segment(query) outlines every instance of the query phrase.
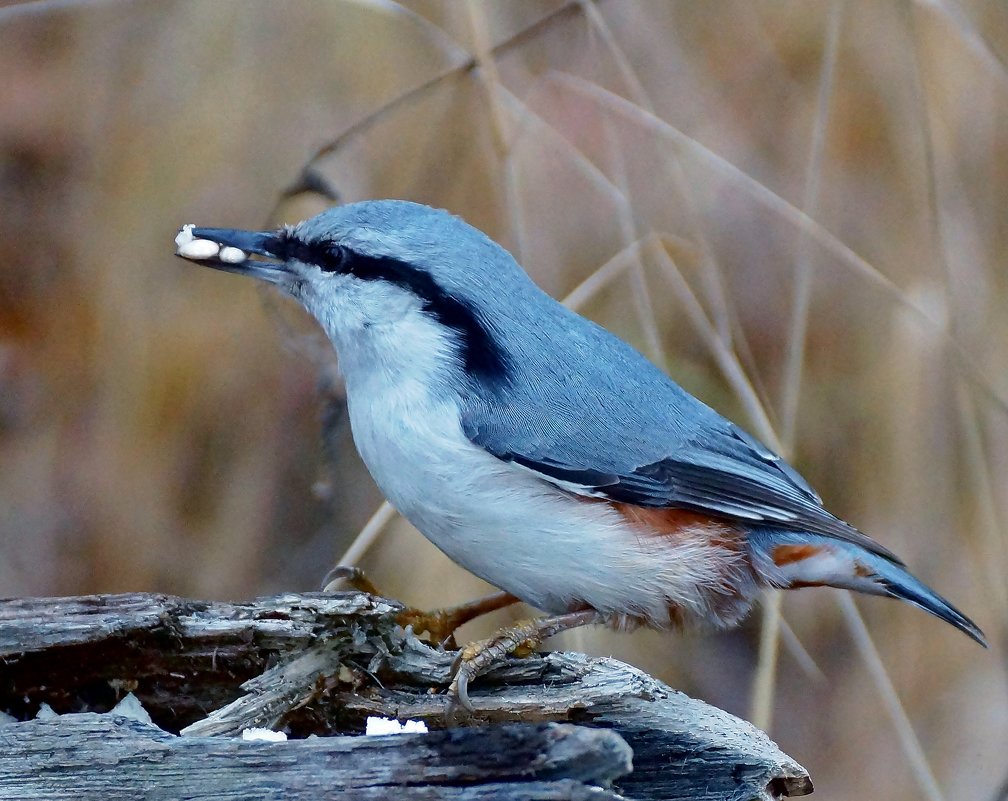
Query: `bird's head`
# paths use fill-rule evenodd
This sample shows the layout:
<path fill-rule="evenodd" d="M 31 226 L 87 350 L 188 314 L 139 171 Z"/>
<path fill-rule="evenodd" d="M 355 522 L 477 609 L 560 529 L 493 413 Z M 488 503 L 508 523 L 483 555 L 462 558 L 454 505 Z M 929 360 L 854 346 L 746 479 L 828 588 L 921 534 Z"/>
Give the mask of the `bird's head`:
<path fill-rule="evenodd" d="M 361 202 L 333 208 L 295 226 L 262 232 L 185 225 L 176 237 L 177 255 L 205 266 L 254 277 L 274 285 L 299 301 L 317 318 L 338 350 L 345 373 L 358 361 L 394 365 L 424 356 L 461 367 L 467 377 L 481 380 L 501 377 L 507 370 L 507 352 L 502 340 L 501 319 L 511 305 L 541 294 L 509 253 L 480 231 L 446 212 L 406 201 L 381 200 Z"/>

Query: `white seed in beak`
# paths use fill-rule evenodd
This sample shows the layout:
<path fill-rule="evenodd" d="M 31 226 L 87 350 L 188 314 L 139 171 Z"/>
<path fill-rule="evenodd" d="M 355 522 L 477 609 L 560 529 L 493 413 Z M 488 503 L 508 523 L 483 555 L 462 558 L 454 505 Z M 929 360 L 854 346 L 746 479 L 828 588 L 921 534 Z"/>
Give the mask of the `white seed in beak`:
<path fill-rule="evenodd" d="M 221 248 L 218 257 L 222 262 L 234 264 L 242 263 L 248 258 L 248 254 L 244 251 L 238 248 L 231 246 L 226 246 Z"/>
<path fill-rule="evenodd" d="M 195 226 L 192 224 L 185 224 L 179 231 L 174 240 L 177 248 L 180 248 L 187 243 L 193 241 L 192 231 Z"/>
<path fill-rule="evenodd" d="M 179 246 L 177 251 L 178 255 L 187 258 L 199 260 L 211 258 L 218 255 L 221 246 L 211 240 L 199 239 L 194 239 Z"/>

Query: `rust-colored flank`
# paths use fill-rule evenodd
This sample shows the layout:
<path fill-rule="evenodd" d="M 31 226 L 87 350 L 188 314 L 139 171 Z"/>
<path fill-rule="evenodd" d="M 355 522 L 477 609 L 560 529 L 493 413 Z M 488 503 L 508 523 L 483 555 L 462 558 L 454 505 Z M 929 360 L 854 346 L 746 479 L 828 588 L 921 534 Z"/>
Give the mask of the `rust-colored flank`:
<path fill-rule="evenodd" d="M 771 555 L 774 562 L 778 567 L 782 567 L 786 565 L 801 561 L 816 555 L 822 551 L 821 547 L 808 544 L 794 544 L 792 545 L 778 545 L 773 548 Z"/>
<path fill-rule="evenodd" d="M 726 525 L 708 515 L 676 508 L 662 508 L 642 507 L 627 503 L 611 502 L 611 506 L 630 522 L 646 526 L 661 534 L 673 534 L 682 529 L 689 528 L 703 529 L 715 526 L 722 528 Z"/>

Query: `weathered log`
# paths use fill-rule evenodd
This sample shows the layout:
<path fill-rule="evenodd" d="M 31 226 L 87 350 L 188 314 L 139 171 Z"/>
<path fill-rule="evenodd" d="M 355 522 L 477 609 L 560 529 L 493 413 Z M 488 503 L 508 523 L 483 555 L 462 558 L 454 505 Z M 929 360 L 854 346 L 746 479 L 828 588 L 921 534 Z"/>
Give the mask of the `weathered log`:
<path fill-rule="evenodd" d="M 44 701 L 60 712 L 107 712 L 125 691 L 134 691 L 157 725 L 188 736 L 148 735 L 145 741 L 191 754 L 206 753 L 248 772 L 249 786 L 260 781 L 264 763 L 236 758 L 212 734 L 235 734 L 250 726 L 282 727 L 295 736 L 361 733 L 366 715 L 421 719 L 431 728 L 443 728 L 454 713 L 444 692 L 455 654 L 430 647 L 397 624 L 398 603 L 360 593 L 281 595 L 242 604 L 200 602 L 162 596 L 130 595 L 0 601 L 0 709 L 27 721 Z M 752 725 L 693 699 L 620 662 L 568 653 L 553 653 L 511 661 L 477 680 L 469 691 L 477 713 L 471 717 L 454 716 L 459 724 L 568 722 L 616 731 L 633 749 L 633 772 L 616 779 L 611 764 L 597 776 L 554 775 L 565 789 L 548 788 L 538 776 L 521 797 L 588 797 L 588 786 L 614 779 L 613 790 L 636 799 L 746 799 L 802 795 L 812 791 L 806 772 Z M 0 726 L 0 777 L 25 756 L 56 721 Z M 483 782 L 451 786 L 452 795 L 418 795 L 409 797 L 477 798 L 499 779 L 487 771 Z M 289 742 L 279 758 L 284 766 L 301 759 L 299 747 L 324 742 L 343 748 L 334 737 Z M 79 724 L 62 723 L 69 744 L 86 741 Z M 269 781 L 298 783 L 297 775 L 269 768 Z M 125 747 L 142 734 L 129 727 L 121 738 L 104 737 Z M 174 792 L 191 798 L 194 786 L 177 786 Z M 417 780 L 427 794 L 448 791 Z M 193 770 L 182 769 L 180 779 L 195 779 Z M 263 785 L 257 791 L 241 797 L 263 797 Z M 496 730 L 483 725 L 478 737 Z M 595 741 L 593 748 L 615 748 Z"/>
<path fill-rule="evenodd" d="M 448 730 L 421 734 L 375 737 L 340 736 L 283 742 L 248 742 L 235 738 L 180 738 L 149 725 L 111 714 L 83 713 L 0 726 L 0 744 L 4 752 L 0 774 L 0 796 L 7 801 L 79 801 L 83 799 L 164 799 L 281 798 L 289 801 L 335 797 L 351 791 L 354 798 L 451 799 L 494 798 L 509 799 L 619 799 L 617 793 L 599 788 L 630 769 L 630 749 L 614 732 L 560 724 L 519 725 Z"/>

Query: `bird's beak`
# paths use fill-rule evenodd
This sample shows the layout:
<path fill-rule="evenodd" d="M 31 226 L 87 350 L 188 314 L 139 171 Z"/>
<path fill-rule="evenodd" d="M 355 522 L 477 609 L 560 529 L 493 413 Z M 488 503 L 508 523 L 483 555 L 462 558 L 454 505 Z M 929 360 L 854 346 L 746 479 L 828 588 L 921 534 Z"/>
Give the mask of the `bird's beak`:
<path fill-rule="evenodd" d="M 271 260 L 280 256 L 278 249 L 281 240 L 276 232 L 258 232 L 221 228 L 202 228 L 189 224 L 181 228 L 175 239 L 177 255 L 187 260 L 219 270 L 247 275 L 276 284 L 286 283 L 290 277 L 290 271 L 284 262 Z"/>

